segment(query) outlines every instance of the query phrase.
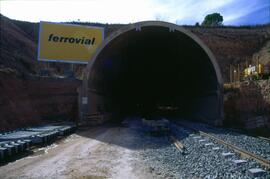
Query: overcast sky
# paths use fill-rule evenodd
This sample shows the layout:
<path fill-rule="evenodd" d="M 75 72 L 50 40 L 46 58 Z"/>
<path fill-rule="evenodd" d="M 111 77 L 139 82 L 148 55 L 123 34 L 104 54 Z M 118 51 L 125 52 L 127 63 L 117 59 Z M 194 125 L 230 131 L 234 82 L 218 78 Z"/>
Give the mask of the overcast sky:
<path fill-rule="evenodd" d="M 270 0 L 132 0 L 68 0 L 64 1 L 54 0 L 48 0 L 44 1 L 40 0 L 1 0 L 0 2 L 1 14 L 13 19 L 35 22 L 44 21 L 60 22 L 75 21 L 79 20 L 89 22 L 112 23 L 130 23 L 147 20 L 160 20 L 180 24 L 186 24 L 193 25 L 197 22 L 201 23 L 207 14 L 215 12 L 219 12 L 224 18 L 224 25 L 236 25 L 259 24 L 270 23 Z"/>

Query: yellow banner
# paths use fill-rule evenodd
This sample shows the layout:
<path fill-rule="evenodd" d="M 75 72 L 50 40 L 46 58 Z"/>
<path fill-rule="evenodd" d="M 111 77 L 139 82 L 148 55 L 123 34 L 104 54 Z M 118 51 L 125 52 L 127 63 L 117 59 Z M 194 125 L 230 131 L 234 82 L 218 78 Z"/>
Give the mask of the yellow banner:
<path fill-rule="evenodd" d="M 83 26 L 79 25 L 68 24 L 45 22 L 40 22 L 39 39 L 38 60 L 45 61 L 54 61 L 74 63 L 88 63 L 88 62 L 92 56 L 96 49 L 102 42 L 104 38 L 104 29 L 100 27 Z"/>

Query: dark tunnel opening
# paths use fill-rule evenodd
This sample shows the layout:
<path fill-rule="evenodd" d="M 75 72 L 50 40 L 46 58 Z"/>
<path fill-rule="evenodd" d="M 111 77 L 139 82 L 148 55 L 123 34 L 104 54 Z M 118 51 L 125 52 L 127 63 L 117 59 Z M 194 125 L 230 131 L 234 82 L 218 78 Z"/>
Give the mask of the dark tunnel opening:
<path fill-rule="evenodd" d="M 92 110 L 102 113 L 111 113 L 115 117 L 119 119 L 129 115 L 141 115 L 147 117 L 162 115 L 176 115 L 197 118 L 204 120 L 211 121 L 220 120 L 220 83 L 213 63 L 206 51 L 192 38 L 183 32 L 176 30 L 171 31 L 168 27 L 160 26 L 145 26 L 139 30 L 135 28 L 129 30 L 117 36 L 104 46 L 97 56 L 91 68 L 88 81 L 89 93 L 89 104 Z"/>

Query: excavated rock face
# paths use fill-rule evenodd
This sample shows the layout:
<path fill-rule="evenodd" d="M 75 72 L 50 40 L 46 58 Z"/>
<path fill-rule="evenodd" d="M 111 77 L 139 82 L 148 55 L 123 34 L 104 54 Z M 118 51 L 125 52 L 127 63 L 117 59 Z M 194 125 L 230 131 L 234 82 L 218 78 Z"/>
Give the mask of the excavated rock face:
<path fill-rule="evenodd" d="M 225 93 L 224 103 L 225 121 L 227 120 L 233 123 L 235 122 L 243 126 L 247 120 L 258 116 L 263 116 L 269 119 L 270 117 L 270 80 L 261 80 L 259 81 L 242 82 L 239 88 L 233 91 Z"/>
<path fill-rule="evenodd" d="M 46 80 L 38 79 L 26 80 L 9 71 L 3 72 L 1 70 L 0 75 L 0 131 L 14 129 L 20 127 L 22 127 L 39 124 L 45 122 L 43 119 L 48 120 L 52 119 L 56 119 L 73 120 L 77 118 L 77 94 L 76 90 L 79 85 L 79 81 L 72 81 L 68 80 L 64 81 L 54 80 L 50 79 Z"/>
<path fill-rule="evenodd" d="M 255 64 L 259 63 L 264 65 L 268 66 L 269 69 L 270 67 L 270 40 L 268 40 L 264 47 L 261 48 L 259 52 L 255 53 L 253 56 L 252 63 Z"/>
<path fill-rule="evenodd" d="M 216 57 L 217 61 L 221 68 L 221 72 L 223 76 L 224 82 L 228 82 L 230 75 L 229 69 L 231 65 L 237 66 L 238 65 L 245 65 L 247 61 L 248 63 L 252 63 L 253 54 L 259 51 L 263 47 L 265 47 L 261 50 L 265 53 L 259 53 L 262 59 L 261 62 L 266 62 L 268 57 L 268 62 L 270 62 L 269 54 L 267 51 L 268 56 L 266 56 L 267 47 L 269 47 L 270 33 L 270 26 L 266 26 L 264 27 L 252 28 L 246 29 L 248 28 L 191 28 L 191 31 L 199 37 L 212 51 Z M 268 42 L 268 46 L 265 46 L 267 43 Z M 256 60 L 253 61 L 256 62 Z"/>
<path fill-rule="evenodd" d="M 269 105 L 270 103 L 270 79 L 268 80 L 262 80 L 257 82 L 257 84 L 261 90 L 261 93 L 266 103 L 267 102 Z M 270 108 L 267 109 L 270 110 Z"/>

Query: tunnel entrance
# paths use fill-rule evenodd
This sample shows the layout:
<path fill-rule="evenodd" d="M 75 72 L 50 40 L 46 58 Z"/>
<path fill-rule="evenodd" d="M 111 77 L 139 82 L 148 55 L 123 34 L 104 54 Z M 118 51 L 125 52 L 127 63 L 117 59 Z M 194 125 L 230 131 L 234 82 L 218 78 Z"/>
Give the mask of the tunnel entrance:
<path fill-rule="evenodd" d="M 130 115 L 140 115 L 145 117 L 149 117 L 161 115 L 171 115 L 197 119 L 209 122 L 215 124 L 220 124 L 223 118 L 222 79 L 218 66 L 213 55 L 210 51 L 195 35 L 181 27 L 169 23 L 153 21 L 155 22 L 142 22 L 126 26 L 108 37 L 98 49 L 93 57 L 88 64 L 82 90 L 81 97 L 88 101 L 81 105 L 82 116 L 82 120 L 89 121 L 101 122 L 108 119 L 118 120 Z"/>

